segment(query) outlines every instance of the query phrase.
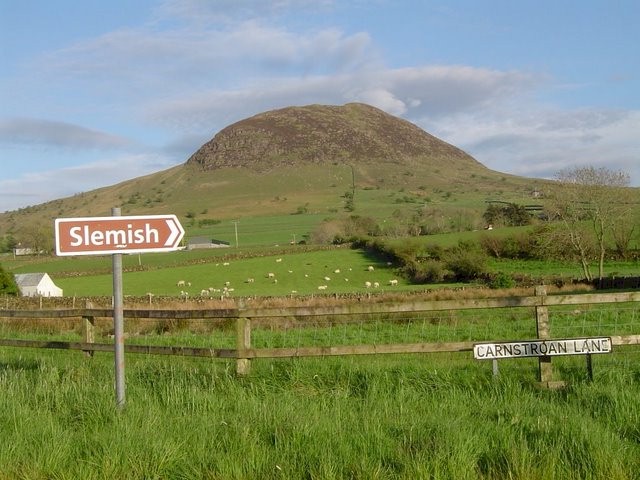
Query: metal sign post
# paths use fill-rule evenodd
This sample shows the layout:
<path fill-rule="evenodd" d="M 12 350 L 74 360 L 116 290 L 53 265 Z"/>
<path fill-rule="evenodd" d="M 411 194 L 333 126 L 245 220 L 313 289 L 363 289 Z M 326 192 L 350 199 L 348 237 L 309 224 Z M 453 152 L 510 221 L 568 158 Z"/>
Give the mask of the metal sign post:
<path fill-rule="evenodd" d="M 125 403 L 125 376 L 124 371 L 125 367 L 124 350 L 124 330 L 122 266 L 122 253 L 113 253 L 112 258 L 113 282 L 113 313 L 114 331 L 115 377 L 116 404 L 119 409 L 123 408 Z M 116 207 L 112 209 L 112 216 L 120 216 L 120 208 Z"/>

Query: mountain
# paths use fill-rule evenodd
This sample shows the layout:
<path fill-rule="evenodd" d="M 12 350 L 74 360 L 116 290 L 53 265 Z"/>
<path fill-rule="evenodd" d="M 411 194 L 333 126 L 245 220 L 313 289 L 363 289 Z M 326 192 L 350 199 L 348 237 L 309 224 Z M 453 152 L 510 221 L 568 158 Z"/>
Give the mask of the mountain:
<path fill-rule="evenodd" d="M 54 219 L 88 216 L 110 216 L 112 207 L 120 207 L 123 215 L 159 214 L 174 213 L 181 218 L 186 226 L 250 218 L 298 214 L 297 222 L 308 229 L 323 219 L 343 215 L 371 216 L 383 222 L 392 217 L 411 215 L 419 208 L 432 208 L 443 218 L 458 214 L 463 209 L 480 212 L 486 208 L 485 199 L 492 198 L 507 201 L 526 199 L 543 181 L 523 178 L 492 171 L 461 150 L 433 136 L 411 123 L 364 104 L 352 103 L 342 106 L 314 105 L 279 109 L 262 113 L 230 125 L 222 130 L 195 152 L 184 164 L 153 174 L 35 206 L 0 214 L 0 236 L 30 229 L 50 229 Z"/>
<path fill-rule="evenodd" d="M 208 170 L 230 167 L 244 167 L 259 171 L 282 167 L 294 167 L 302 163 L 321 164 L 337 163 L 367 165 L 390 163 L 402 167 L 438 168 L 444 162 L 453 162 L 454 167 L 461 170 L 483 168 L 481 164 L 461 150 L 429 134 L 410 122 L 400 119 L 368 105 L 357 103 L 352 103 L 342 106 L 313 105 L 304 107 L 290 107 L 259 114 L 226 127 L 200 148 L 187 162 Z"/>

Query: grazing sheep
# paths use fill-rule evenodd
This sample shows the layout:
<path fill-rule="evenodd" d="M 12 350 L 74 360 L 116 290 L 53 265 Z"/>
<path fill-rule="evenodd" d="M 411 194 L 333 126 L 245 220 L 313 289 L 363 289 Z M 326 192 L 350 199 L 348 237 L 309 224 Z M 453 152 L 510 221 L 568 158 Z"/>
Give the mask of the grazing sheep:
<path fill-rule="evenodd" d="M 398 280 L 396 279 L 391 279 L 390 281 L 389 279 L 389 284 L 393 286 L 394 286 L 398 285 Z"/>
<path fill-rule="evenodd" d="M 228 266 L 231 264 L 229 262 L 225 262 L 224 261 L 223 266 Z"/>
<path fill-rule="evenodd" d="M 374 282 L 373 285 L 374 288 L 379 288 L 380 285 L 379 282 Z"/>
<path fill-rule="evenodd" d="M 334 272 L 335 273 L 337 274 L 340 273 L 340 269 L 335 269 Z"/>
<path fill-rule="evenodd" d="M 247 283 L 254 283 L 255 281 L 255 279 L 251 277 L 247 279 L 246 282 Z"/>
<path fill-rule="evenodd" d="M 275 273 L 270 272 L 268 273 L 267 274 L 267 278 L 275 278 Z"/>
<path fill-rule="evenodd" d="M 187 283 L 183 280 L 179 280 L 177 283 L 178 288 L 179 287 L 187 285 L 185 284 Z"/>
<path fill-rule="evenodd" d="M 367 270 L 370 271 L 374 271 L 374 267 L 370 265 L 370 266 L 367 267 Z"/>
<path fill-rule="evenodd" d="M 202 289 L 204 290 L 201 290 L 200 295 L 203 296 L 209 296 L 210 291 L 206 289 Z"/>
<path fill-rule="evenodd" d="M 282 262 L 282 258 L 277 258 L 275 261 L 278 263 Z"/>
<path fill-rule="evenodd" d="M 326 285 L 321 285 L 317 287 L 319 291 L 320 290 L 325 290 L 329 287 Z"/>
<path fill-rule="evenodd" d="M 225 281 L 224 284 L 226 287 L 229 287 L 231 283 L 229 281 Z"/>
<path fill-rule="evenodd" d="M 324 278 L 325 281 L 330 281 L 331 279 L 330 277 L 326 276 Z"/>
<path fill-rule="evenodd" d="M 367 288 L 370 288 L 372 286 L 371 282 L 367 281 L 366 281 L 364 286 Z"/>

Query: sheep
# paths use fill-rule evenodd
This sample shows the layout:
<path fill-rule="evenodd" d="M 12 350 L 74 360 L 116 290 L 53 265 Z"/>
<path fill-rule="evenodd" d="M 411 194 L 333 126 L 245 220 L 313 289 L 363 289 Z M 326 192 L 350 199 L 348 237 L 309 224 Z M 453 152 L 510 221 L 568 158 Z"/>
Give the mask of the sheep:
<path fill-rule="evenodd" d="M 224 261 L 223 266 L 228 266 L 231 264 L 229 262 L 225 262 Z"/>
<path fill-rule="evenodd" d="M 256 280 L 252 277 L 248 278 L 247 277 L 246 283 L 254 283 L 255 281 Z"/>
<path fill-rule="evenodd" d="M 373 285 L 374 288 L 379 288 L 380 285 L 379 282 L 374 282 Z"/>
<path fill-rule="evenodd" d="M 185 284 L 187 283 L 183 280 L 179 280 L 177 283 L 177 286 L 180 287 L 187 285 Z"/>
<path fill-rule="evenodd" d="M 267 278 L 271 278 L 269 279 L 275 278 L 275 273 L 271 272 L 267 273 Z"/>
<path fill-rule="evenodd" d="M 229 281 L 225 281 L 224 284 L 226 287 L 229 287 L 231 283 Z"/>
<path fill-rule="evenodd" d="M 326 285 L 321 285 L 317 287 L 319 291 L 320 290 L 325 290 L 329 287 Z"/>
<path fill-rule="evenodd" d="M 374 271 L 374 267 L 370 265 L 370 266 L 367 267 L 367 270 L 371 272 L 372 271 Z"/>
<path fill-rule="evenodd" d="M 339 269 L 335 269 L 334 272 L 335 273 L 337 274 L 340 273 L 341 270 L 338 268 Z"/>
<path fill-rule="evenodd" d="M 398 280 L 396 279 L 392 279 L 390 280 L 389 281 L 389 285 L 395 286 L 398 285 Z"/>
<path fill-rule="evenodd" d="M 365 287 L 368 288 L 370 288 L 372 285 L 370 281 L 366 281 L 365 283 Z"/>
<path fill-rule="evenodd" d="M 282 262 L 282 258 L 277 258 L 275 261 L 278 263 Z"/>
<path fill-rule="evenodd" d="M 209 296 L 209 292 L 210 293 L 208 289 L 203 289 L 202 291 L 201 289 L 200 295 L 203 296 Z"/>
<path fill-rule="evenodd" d="M 330 277 L 326 276 L 324 278 L 325 281 L 330 281 L 331 279 Z"/>

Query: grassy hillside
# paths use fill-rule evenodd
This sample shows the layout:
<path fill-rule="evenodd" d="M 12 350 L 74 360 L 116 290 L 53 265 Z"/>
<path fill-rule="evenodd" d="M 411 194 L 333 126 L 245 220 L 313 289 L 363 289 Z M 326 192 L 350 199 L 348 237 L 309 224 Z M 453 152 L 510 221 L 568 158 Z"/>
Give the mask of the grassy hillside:
<path fill-rule="evenodd" d="M 177 214 L 186 229 L 188 237 L 202 234 L 201 222 L 219 222 L 219 228 L 213 228 L 214 236 L 235 242 L 235 236 L 229 237 L 229 227 L 236 220 L 250 244 L 270 245 L 289 241 L 295 233 L 297 241 L 311 231 L 324 219 L 349 215 L 370 216 L 380 223 L 392 222 L 394 218 L 408 218 L 421 211 L 432 211 L 444 219 L 463 213 L 473 216 L 480 222 L 488 199 L 524 203 L 538 202 L 530 194 L 541 182 L 501 175 L 479 176 L 449 184 L 435 182 L 428 172 L 397 172 L 397 166 L 380 164 L 353 168 L 343 165 L 307 165 L 259 174 L 242 168 L 201 171 L 186 165 L 72 197 L 0 215 L 0 233 L 27 236 L 30 229 L 41 228 L 53 235 L 53 219 L 89 216 L 109 216 L 113 206 L 120 206 L 123 215 Z M 353 208 L 348 209 L 345 195 L 353 191 Z M 280 236 L 276 232 L 281 226 L 286 235 Z M 355 177 L 355 190 L 351 183 Z"/>
<path fill-rule="evenodd" d="M 269 245 L 286 241 L 270 233 L 279 228 L 263 230 L 262 226 L 272 222 L 282 225 L 288 236 L 300 238 L 318 225 L 323 219 L 348 215 L 370 216 L 380 222 L 402 221 L 425 209 L 445 220 L 458 215 L 472 215 L 479 221 L 488 199 L 524 203 L 537 203 L 532 194 L 545 188 L 545 182 L 503 174 L 486 168 L 464 152 L 428 134 L 412 124 L 365 105 L 352 104 L 342 107 L 311 106 L 291 108 L 268 112 L 227 127 L 201 148 L 184 164 L 160 172 L 47 203 L 0 214 L 0 235 L 12 235 L 27 244 L 34 231 L 52 237 L 53 219 L 110 215 L 112 207 L 120 207 L 123 215 L 175 213 L 187 228 L 187 237 L 199 234 L 198 225 L 219 221 L 224 236 L 225 225 L 238 221 L 252 244 Z"/>

